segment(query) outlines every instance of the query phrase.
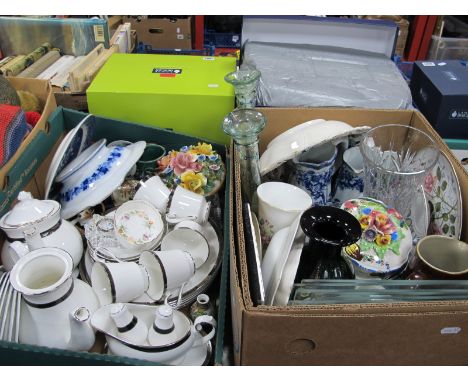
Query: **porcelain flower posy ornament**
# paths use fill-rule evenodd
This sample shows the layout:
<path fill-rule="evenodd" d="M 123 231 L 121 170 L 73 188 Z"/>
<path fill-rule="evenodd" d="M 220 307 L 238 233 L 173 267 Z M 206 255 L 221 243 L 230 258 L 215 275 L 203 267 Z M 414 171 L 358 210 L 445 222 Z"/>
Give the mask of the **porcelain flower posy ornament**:
<path fill-rule="evenodd" d="M 188 190 L 204 196 L 209 196 L 217 192 L 224 182 L 225 176 L 225 167 L 221 157 L 217 152 L 213 150 L 212 145 L 207 143 L 199 143 L 196 145 L 186 146 L 182 147 L 179 151 L 173 150 L 158 161 L 158 174 L 164 181 L 169 188 L 174 189 L 179 185 Z"/>
<path fill-rule="evenodd" d="M 362 236 L 358 243 L 349 246 L 344 249 L 344 253 L 352 260 L 356 273 L 357 277 L 365 278 L 375 276 L 387 278 L 399 273 L 406 265 L 412 246 L 412 237 L 411 232 L 404 220 L 401 214 L 394 209 L 388 208 L 381 202 L 367 199 L 352 199 L 343 203 L 341 208 L 353 214 L 360 223 L 362 230 Z"/>

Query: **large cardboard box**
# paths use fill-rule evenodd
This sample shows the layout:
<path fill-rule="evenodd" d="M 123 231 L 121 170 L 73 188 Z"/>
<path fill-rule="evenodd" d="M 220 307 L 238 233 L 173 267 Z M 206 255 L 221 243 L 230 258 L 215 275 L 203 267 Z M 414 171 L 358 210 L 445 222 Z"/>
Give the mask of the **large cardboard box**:
<path fill-rule="evenodd" d="M 41 118 L 33 129 L 24 140 L 18 150 L 0 170 L 0 217 L 6 212 L 21 190 L 26 189 L 33 193 L 36 197 L 41 197 L 42 195 L 37 185 L 37 176 L 44 171 L 42 164 L 57 141 L 59 137 L 50 131 L 47 120 L 50 115 L 56 108 L 56 103 L 49 82 L 44 80 L 8 77 L 8 79 L 15 89 L 28 91 L 36 95 L 40 101 L 43 109 Z"/>
<path fill-rule="evenodd" d="M 147 45 L 151 45 L 153 49 L 179 49 L 188 50 L 192 49 L 192 16 L 181 18 L 153 17 L 151 18 L 131 17 L 125 16 L 123 22 L 130 22 L 133 30 L 135 30 L 139 41 Z"/>
<path fill-rule="evenodd" d="M 415 63 L 413 69 L 410 86 L 414 102 L 432 125 L 442 137 L 453 139 L 468 139 L 468 70 L 465 63 L 458 60 L 448 60 L 446 61 L 424 61 Z"/>
<path fill-rule="evenodd" d="M 236 69 L 236 59 L 231 57 L 212 57 L 173 55 L 131 54 L 113 54 L 93 81 L 87 91 L 89 112 L 97 115 L 165 128 L 221 143 L 228 143 L 228 139 L 222 130 L 221 125 L 224 118 L 234 107 L 234 88 L 224 81 L 224 75 Z"/>
<path fill-rule="evenodd" d="M 157 365 L 156 363 L 136 359 L 104 354 L 104 336 L 98 333 L 95 346 L 88 352 L 79 352 L 0 341 L 0 365 L 89 365 Z M 222 215 L 224 220 L 218 231 L 224 245 L 219 247 L 222 258 L 218 276 L 211 286 L 208 293 L 215 296 L 214 291 L 219 290 L 217 306 L 217 320 L 216 337 L 213 341 L 213 352 L 210 364 L 221 365 L 223 361 L 223 353 L 226 316 L 227 292 L 229 268 L 229 232 L 227 228 L 230 220 L 228 207 L 230 183 L 230 154 L 225 146 L 213 144 L 213 148 L 222 156 L 227 168 L 225 185 L 219 192 L 220 206 L 223 210 Z M 180 134 L 171 131 L 104 118 L 97 117 L 93 138 L 97 140 L 106 137 L 108 141 L 122 140 L 156 142 L 164 146 L 167 150 L 178 149 L 182 146 L 198 143 L 198 138 Z M 50 116 L 48 121 L 49 129 L 49 138 L 57 143 L 52 150 L 46 150 L 40 144 L 37 152 L 24 151 L 23 158 L 26 163 L 36 163 L 36 155 L 42 157 L 47 156 L 41 166 L 41 171 L 36 173 L 37 187 L 38 191 L 35 197 L 42 197 L 46 174 L 54 154 L 62 137 L 82 120 L 87 114 L 73 110 L 58 107 Z M 3 244 L 4 237 L 0 234 L 0 249 Z"/>
<path fill-rule="evenodd" d="M 236 364 L 247 365 L 468 365 L 468 300 L 431 302 L 297 306 L 254 306 L 250 297 L 240 195 L 239 164 L 235 158 L 233 177 L 230 202 L 231 214 L 231 253 L 230 266 L 234 353 Z M 298 124 L 317 118 L 343 121 L 355 126 L 366 125 L 373 126 L 392 123 L 412 125 L 432 135 L 442 151 L 447 155 L 456 170 L 461 186 L 464 206 L 468 205 L 468 174 L 422 115 L 416 111 L 365 110 L 355 109 L 281 109 L 262 109 L 268 122 L 260 138 L 260 151 L 264 150 L 267 143 L 280 133 Z M 468 241 L 468 209 L 464 208 L 463 215 L 464 222 L 462 240 Z"/>

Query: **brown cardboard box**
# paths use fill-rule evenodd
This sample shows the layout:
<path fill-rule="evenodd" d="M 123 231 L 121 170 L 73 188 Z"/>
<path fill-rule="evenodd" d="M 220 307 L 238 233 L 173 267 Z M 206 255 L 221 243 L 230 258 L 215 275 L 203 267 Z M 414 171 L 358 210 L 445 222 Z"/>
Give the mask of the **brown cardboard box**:
<path fill-rule="evenodd" d="M 124 16 L 123 22 L 130 22 L 132 30 L 136 30 L 138 41 L 147 45 L 151 45 L 152 49 L 181 49 L 188 50 L 192 49 L 192 17 L 180 18 L 174 20 L 167 18 L 144 18 L 138 19 L 134 17 Z"/>
<path fill-rule="evenodd" d="M 468 365 L 468 299 L 463 301 L 450 301 L 403 303 L 306 306 L 253 306 L 249 290 L 241 210 L 239 170 L 234 172 L 232 184 L 237 186 L 231 192 L 231 249 L 230 270 L 234 352 L 236 364 L 247 365 Z M 267 125 L 260 138 L 260 150 L 263 151 L 267 143 L 280 133 L 291 127 L 309 120 L 319 118 L 344 121 L 354 126 L 365 125 L 374 126 L 391 123 L 406 124 L 419 128 L 432 135 L 454 166 L 461 184 L 463 204 L 468 206 L 468 174 L 422 115 L 418 111 L 404 110 L 320 109 L 270 109 L 261 109 L 267 119 Z M 461 240 L 468 241 L 468 208 L 463 213 L 464 223 Z M 239 162 L 234 164 L 238 170 Z"/>
<path fill-rule="evenodd" d="M 37 172 L 31 171 L 29 167 L 17 172 L 13 171 L 24 151 L 35 139 L 41 133 L 47 132 L 47 120 L 49 116 L 56 108 L 56 104 L 49 81 L 34 79 L 9 77 L 8 79 L 16 90 L 24 90 L 29 91 L 36 95 L 39 99 L 43 108 L 42 115 L 35 127 L 22 143 L 20 147 L 5 165 L 0 170 L 0 192 L 1 196 L 0 215 L 4 213 L 10 204 L 21 190 L 20 186 L 25 187 L 24 180 L 29 178 L 29 183 L 27 183 L 26 188 L 33 193 L 37 198 L 41 196 L 38 190 L 42 188 L 37 185 L 37 178 L 41 168 L 40 166 Z M 20 179 L 10 179 L 9 173 L 21 173 Z M 30 163 L 31 166 L 35 166 L 35 163 Z"/>

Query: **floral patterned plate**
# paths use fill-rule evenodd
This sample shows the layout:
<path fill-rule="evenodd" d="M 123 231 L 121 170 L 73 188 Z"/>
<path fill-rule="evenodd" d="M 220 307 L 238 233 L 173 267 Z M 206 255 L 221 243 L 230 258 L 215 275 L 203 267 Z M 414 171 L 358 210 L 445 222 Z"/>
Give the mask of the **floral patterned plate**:
<path fill-rule="evenodd" d="M 179 185 L 188 190 L 204 196 L 209 196 L 215 194 L 224 183 L 225 175 L 225 166 L 220 155 L 212 149 L 212 145 L 205 143 L 198 143 L 198 145 L 186 146 L 182 147 L 179 151 L 173 150 L 158 161 L 158 174 L 170 189 L 174 189 Z"/>
<path fill-rule="evenodd" d="M 429 203 L 431 212 L 429 228 L 429 234 L 439 234 L 460 239 L 462 224 L 462 202 L 460 186 L 456 173 L 452 165 L 442 151 L 438 161 L 430 173 L 426 176 L 424 184 L 424 190 Z"/>
<path fill-rule="evenodd" d="M 124 248 L 146 250 L 154 248 L 157 244 L 163 232 L 164 228 L 163 222 L 160 213 L 148 203 L 141 201 L 129 201 L 120 206 L 116 211 L 114 218 L 114 226 L 116 237 Z"/>
<path fill-rule="evenodd" d="M 402 216 L 394 209 L 388 208 L 381 202 L 367 198 L 348 200 L 342 204 L 341 208 L 352 214 L 360 223 L 362 230 L 362 235 L 360 240 L 356 243 L 343 249 L 343 251 L 353 263 L 356 273 L 356 278 L 366 278 L 375 276 L 380 277 L 387 278 L 399 273 L 406 266 L 410 252 L 412 248 L 412 235 L 410 230 Z"/>

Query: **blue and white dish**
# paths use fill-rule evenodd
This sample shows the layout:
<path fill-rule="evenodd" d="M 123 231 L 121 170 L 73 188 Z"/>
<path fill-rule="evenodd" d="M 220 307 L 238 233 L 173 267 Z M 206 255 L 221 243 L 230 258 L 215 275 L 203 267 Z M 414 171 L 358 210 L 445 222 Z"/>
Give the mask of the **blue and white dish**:
<path fill-rule="evenodd" d="M 65 136 L 54 155 L 48 170 L 44 187 L 45 193 L 45 199 L 50 199 L 52 187 L 58 174 L 70 163 L 81 154 L 81 152 L 90 146 L 92 137 L 94 132 L 95 123 L 95 119 L 93 115 L 89 114 L 75 127 Z"/>
<path fill-rule="evenodd" d="M 59 196 L 59 200 L 62 205 L 62 209 L 61 214 L 64 219 L 68 219 L 87 208 L 98 204 L 111 195 L 114 190 L 123 182 L 127 174 L 135 164 L 141 156 L 147 143 L 141 140 L 128 146 L 115 146 L 109 147 L 105 145 L 105 141 L 99 141 L 87 150 L 81 153 L 79 157 L 75 159 L 75 164 L 72 169 L 66 167 L 57 177 L 62 182 L 62 186 Z"/>

